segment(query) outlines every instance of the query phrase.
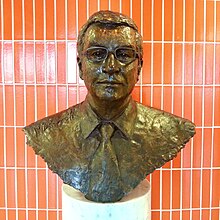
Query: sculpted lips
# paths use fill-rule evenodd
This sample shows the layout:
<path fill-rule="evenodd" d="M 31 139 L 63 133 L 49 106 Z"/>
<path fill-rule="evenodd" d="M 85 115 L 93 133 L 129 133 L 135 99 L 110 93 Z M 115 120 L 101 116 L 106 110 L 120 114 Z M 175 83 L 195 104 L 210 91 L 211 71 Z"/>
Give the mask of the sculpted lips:
<path fill-rule="evenodd" d="M 113 86 L 117 86 L 124 85 L 124 83 L 112 80 L 111 81 L 109 80 L 102 80 L 104 81 L 99 81 L 96 83 L 100 85 Z"/>

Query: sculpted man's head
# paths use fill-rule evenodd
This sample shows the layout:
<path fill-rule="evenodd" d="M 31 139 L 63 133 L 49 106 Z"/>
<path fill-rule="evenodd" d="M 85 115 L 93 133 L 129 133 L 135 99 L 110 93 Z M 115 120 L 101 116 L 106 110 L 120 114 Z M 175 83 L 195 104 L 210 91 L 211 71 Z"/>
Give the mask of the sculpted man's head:
<path fill-rule="evenodd" d="M 119 13 L 108 11 L 99 11 L 91 16 L 84 26 L 82 28 L 79 34 L 77 46 L 80 77 L 84 80 L 90 96 L 94 99 L 108 101 L 124 100 L 129 96 L 138 80 L 142 65 L 143 50 L 142 45 L 142 38 L 138 31 L 137 27 L 132 19 Z"/>

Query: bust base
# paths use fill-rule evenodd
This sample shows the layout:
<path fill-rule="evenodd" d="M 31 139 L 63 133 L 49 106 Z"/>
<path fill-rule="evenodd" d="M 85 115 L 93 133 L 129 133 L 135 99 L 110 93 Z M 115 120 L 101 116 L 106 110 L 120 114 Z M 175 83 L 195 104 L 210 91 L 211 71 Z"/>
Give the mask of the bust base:
<path fill-rule="evenodd" d="M 62 189 L 62 203 L 63 209 L 62 213 L 63 217 L 63 220 L 94 220 L 98 219 L 113 220 L 151 220 L 151 195 L 150 184 L 146 179 L 140 183 L 133 191 L 119 201 L 114 203 L 99 203 L 87 200 L 81 192 L 66 184 L 63 184 Z"/>

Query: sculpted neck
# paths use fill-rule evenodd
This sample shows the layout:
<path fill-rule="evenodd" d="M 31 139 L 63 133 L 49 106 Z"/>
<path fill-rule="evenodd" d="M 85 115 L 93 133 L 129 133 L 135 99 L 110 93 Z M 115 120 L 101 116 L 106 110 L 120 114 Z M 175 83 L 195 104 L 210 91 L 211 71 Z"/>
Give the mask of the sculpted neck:
<path fill-rule="evenodd" d="M 93 97 L 89 94 L 88 94 L 86 99 L 89 103 L 92 108 L 97 115 L 104 119 L 110 120 L 114 118 L 116 118 L 125 110 L 129 103 L 131 99 L 131 97 L 130 95 L 124 99 L 117 100 L 111 101 L 101 100 Z"/>

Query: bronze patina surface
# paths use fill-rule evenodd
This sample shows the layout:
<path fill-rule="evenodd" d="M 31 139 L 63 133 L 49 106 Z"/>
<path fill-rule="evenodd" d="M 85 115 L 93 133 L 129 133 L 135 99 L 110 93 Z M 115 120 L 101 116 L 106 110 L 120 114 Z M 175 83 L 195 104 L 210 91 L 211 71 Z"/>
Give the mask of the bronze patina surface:
<path fill-rule="evenodd" d="M 91 16 L 79 33 L 77 48 L 78 52 L 78 63 L 81 77 L 85 82 L 88 92 L 85 101 L 68 109 L 35 122 L 24 128 L 28 144 L 33 147 L 35 153 L 39 155 L 47 162 L 48 166 L 53 172 L 57 173 L 64 182 L 80 190 L 90 200 L 98 202 L 116 202 L 133 189 L 149 174 L 169 161 L 173 159 L 195 133 L 195 125 L 188 120 L 154 108 L 148 107 L 134 101 L 130 95 L 138 79 L 142 64 L 142 39 L 133 20 L 121 14 L 109 11 L 100 11 Z"/>

